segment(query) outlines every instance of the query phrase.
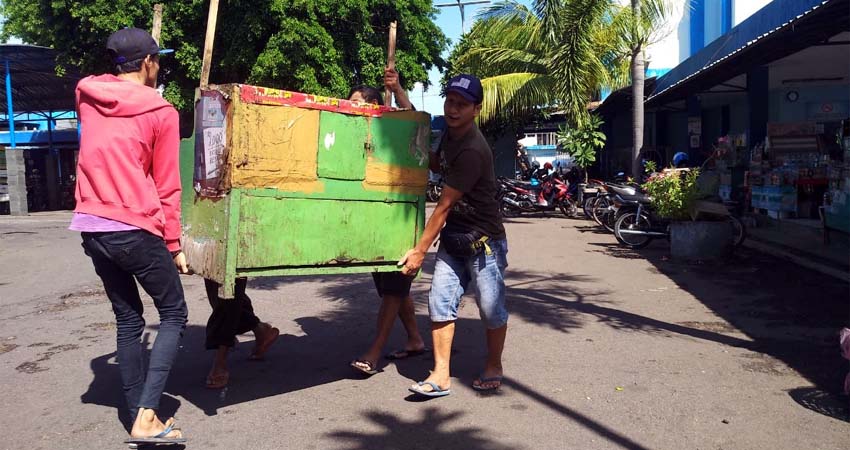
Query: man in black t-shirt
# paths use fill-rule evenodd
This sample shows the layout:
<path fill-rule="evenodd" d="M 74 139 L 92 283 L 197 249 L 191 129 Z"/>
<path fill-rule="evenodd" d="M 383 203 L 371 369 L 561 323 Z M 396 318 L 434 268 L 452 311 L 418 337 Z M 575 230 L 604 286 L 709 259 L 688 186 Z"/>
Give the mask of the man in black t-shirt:
<path fill-rule="evenodd" d="M 450 357 L 455 324 L 461 296 L 472 281 L 476 282 L 480 315 L 486 326 L 488 354 L 483 370 L 473 383 L 473 389 L 489 391 L 500 388 L 503 373 L 501 359 L 506 334 L 508 314 L 506 309 L 504 274 L 507 264 L 507 242 L 499 206 L 492 151 L 474 121 L 480 112 L 483 92 L 480 81 L 472 75 L 460 75 L 451 79 L 446 87 L 444 110 L 447 129 L 436 152 L 431 154 L 431 170 L 441 172 L 445 182 L 441 197 L 416 247 L 410 250 L 399 263 L 403 273 L 414 274 L 420 269 L 426 252 L 439 234 L 441 238 L 429 298 L 429 312 L 432 324 L 435 366 L 429 378 L 409 388 L 416 394 L 432 397 L 450 395 Z"/>

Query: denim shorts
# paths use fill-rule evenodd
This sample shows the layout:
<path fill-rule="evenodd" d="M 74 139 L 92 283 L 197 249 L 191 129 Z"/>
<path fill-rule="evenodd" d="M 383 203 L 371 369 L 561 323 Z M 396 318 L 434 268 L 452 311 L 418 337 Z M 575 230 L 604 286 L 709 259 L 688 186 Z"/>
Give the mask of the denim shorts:
<path fill-rule="evenodd" d="M 429 311 L 432 322 L 456 321 L 460 301 L 470 282 L 474 280 L 477 287 L 477 301 L 481 318 L 489 330 L 499 328 L 507 324 L 508 314 L 506 307 L 504 274 L 507 267 L 507 240 L 492 240 L 487 243 L 492 251 L 490 255 L 484 253 L 468 258 L 459 258 L 449 255 L 441 245 L 438 250 L 429 299 Z"/>

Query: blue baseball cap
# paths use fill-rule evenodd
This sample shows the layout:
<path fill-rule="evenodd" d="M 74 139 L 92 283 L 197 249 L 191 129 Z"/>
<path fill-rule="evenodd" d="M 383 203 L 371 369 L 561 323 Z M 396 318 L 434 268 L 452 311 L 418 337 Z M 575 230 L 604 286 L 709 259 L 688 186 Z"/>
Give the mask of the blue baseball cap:
<path fill-rule="evenodd" d="M 145 58 L 147 55 L 172 53 L 174 49 L 161 49 L 153 38 L 147 31 L 136 28 L 127 27 L 117 31 L 110 36 L 107 41 L 107 48 L 110 52 L 114 63 L 120 64 Z"/>
<path fill-rule="evenodd" d="M 456 92 L 467 100 L 477 105 L 482 103 L 483 97 L 483 88 L 479 79 L 473 75 L 465 74 L 461 74 L 450 79 L 445 88 L 445 93 Z"/>

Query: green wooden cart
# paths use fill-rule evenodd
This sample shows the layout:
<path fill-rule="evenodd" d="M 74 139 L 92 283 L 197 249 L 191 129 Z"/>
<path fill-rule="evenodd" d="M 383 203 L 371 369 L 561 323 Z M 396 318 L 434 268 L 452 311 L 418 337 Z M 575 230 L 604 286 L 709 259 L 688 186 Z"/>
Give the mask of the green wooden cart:
<path fill-rule="evenodd" d="M 232 299 L 236 277 L 360 273 L 397 270 L 396 262 L 416 243 L 424 227 L 424 195 L 427 182 L 430 121 L 429 114 L 273 89 L 235 84 L 216 86 L 200 91 L 196 108 L 194 137 L 181 143 L 181 161 L 183 184 L 183 249 L 194 272 L 222 284 L 221 296 Z"/>

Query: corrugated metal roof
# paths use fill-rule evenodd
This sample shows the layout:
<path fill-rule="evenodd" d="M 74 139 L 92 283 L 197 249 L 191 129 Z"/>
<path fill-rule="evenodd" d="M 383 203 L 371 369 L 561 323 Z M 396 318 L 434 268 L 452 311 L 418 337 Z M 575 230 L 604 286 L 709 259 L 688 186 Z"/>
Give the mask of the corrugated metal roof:
<path fill-rule="evenodd" d="M 0 45 L 0 96 L 5 100 L 6 85 L 4 64 L 8 61 L 11 77 L 14 112 L 57 111 L 69 111 L 75 109 L 74 89 L 81 76 L 75 68 L 66 67 L 62 76 L 57 75 L 57 58 L 60 54 L 51 48 L 29 45 Z"/>
<path fill-rule="evenodd" d="M 753 67 L 771 62 L 827 39 L 835 34 L 850 29 L 849 13 L 850 0 L 775 0 L 769 4 L 658 79 L 654 93 L 646 101 L 658 103 L 664 97 L 673 97 L 677 90 L 710 74 L 713 78 L 706 83 L 709 87 L 742 73 Z M 700 91 L 677 94 L 677 98 Z"/>

